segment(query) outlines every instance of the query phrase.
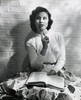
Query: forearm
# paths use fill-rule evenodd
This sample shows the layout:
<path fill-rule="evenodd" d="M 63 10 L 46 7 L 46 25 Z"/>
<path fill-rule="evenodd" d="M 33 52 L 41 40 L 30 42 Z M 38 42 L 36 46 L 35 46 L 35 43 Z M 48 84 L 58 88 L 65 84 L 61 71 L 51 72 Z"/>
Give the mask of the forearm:
<path fill-rule="evenodd" d="M 65 60 L 59 59 L 57 63 L 53 68 L 53 71 L 54 69 L 56 73 L 57 72 L 61 70 L 64 66 L 65 64 Z"/>
<path fill-rule="evenodd" d="M 44 56 L 39 53 L 37 53 L 34 47 L 30 46 L 29 48 L 28 46 L 28 51 L 30 62 L 31 67 L 34 69 L 39 69 L 37 70 L 41 69 L 44 61 Z"/>
<path fill-rule="evenodd" d="M 61 52 L 60 57 L 59 57 L 55 66 L 54 69 L 56 72 L 60 71 L 64 66 L 66 61 L 66 57 L 65 48 L 61 50 Z"/>
<path fill-rule="evenodd" d="M 63 36 L 61 35 L 60 39 L 59 40 L 60 53 L 59 57 L 55 66 L 54 69 L 57 73 L 59 71 L 64 67 L 66 60 L 66 53 L 64 40 Z"/>
<path fill-rule="evenodd" d="M 43 48 L 40 53 L 42 56 L 45 56 L 47 49 L 48 48 Z"/>

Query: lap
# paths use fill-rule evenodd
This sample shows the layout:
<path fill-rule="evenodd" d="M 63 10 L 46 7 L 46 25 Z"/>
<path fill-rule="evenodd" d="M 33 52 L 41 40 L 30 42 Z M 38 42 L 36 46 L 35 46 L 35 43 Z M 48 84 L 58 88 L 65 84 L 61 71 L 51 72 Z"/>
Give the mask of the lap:
<path fill-rule="evenodd" d="M 10 79 L 6 82 L 9 87 L 15 89 L 16 89 L 16 94 L 19 96 L 23 95 L 22 96 L 22 97 L 27 99 L 28 98 L 30 100 L 32 100 L 33 97 L 33 100 L 41 100 L 39 99 L 44 100 L 42 99 L 47 100 L 55 100 L 53 99 L 58 100 L 73 100 L 71 99 L 76 100 L 80 100 L 81 98 L 81 78 L 77 77 L 74 75 L 68 72 L 64 74 L 67 76 L 65 80 L 66 86 L 64 90 L 64 91 L 55 90 L 55 89 L 44 88 L 34 87 L 30 89 L 29 89 L 24 85 L 22 84 L 25 84 L 26 80 L 25 80 L 27 77 L 26 73 L 22 74 L 18 77 L 13 79 Z M 0 94 L 0 100 L 2 95 L 2 94 Z M 59 97 L 62 96 L 62 98 Z M 67 97 L 67 99 L 64 98 Z M 4 81 L 3 83 L 5 83 Z M 13 83 L 13 87 L 12 85 Z M 1 93 L 1 90 L 0 92 Z"/>

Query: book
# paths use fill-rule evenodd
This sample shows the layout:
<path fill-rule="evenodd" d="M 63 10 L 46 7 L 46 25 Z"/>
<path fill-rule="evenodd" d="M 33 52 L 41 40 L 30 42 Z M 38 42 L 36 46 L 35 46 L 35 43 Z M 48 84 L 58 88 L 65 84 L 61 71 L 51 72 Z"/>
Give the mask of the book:
<path fill-rule="evenodd" d="M 64 89 L 64 78 L 56 75 L 50 75 L 48 76 L 46 72 L 32 72 L 29 77 L 26 83 L 28 86 L 34 86 L 47 87 L 56 88 L 60 89 Z"/>

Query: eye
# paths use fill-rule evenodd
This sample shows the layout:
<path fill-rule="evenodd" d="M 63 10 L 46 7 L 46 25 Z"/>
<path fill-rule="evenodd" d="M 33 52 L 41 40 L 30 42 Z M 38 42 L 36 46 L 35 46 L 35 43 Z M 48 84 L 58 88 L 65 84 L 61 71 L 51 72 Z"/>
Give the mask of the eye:
<path fill-rule="evenodd" d="M 42 18 L 45 20 L 48 18 L 44 17 Z"/>
<path fill-rule="evenodd" d="M 36 20 L 39 20 L 40 18 L 41 17 L 36 17 Z"/>

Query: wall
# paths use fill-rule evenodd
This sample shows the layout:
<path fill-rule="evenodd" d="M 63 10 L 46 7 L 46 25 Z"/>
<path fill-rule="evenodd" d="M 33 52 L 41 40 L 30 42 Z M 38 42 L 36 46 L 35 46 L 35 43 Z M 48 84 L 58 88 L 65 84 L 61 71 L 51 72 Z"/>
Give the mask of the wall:
<path fill-rule="evenodd" d="M 0 0 L 0 80 L 2 81 L 11 76 L 11 77 L 16 73 L 22 70 L 22 64 L 27 52 L 26 51 L 24 45 L 25 37 L 26 39 L 27 35 L 30 31 L 29 15 L 30 15 L 32 10 L 36 8 L 37 6 L 41 6 L 41 5 L 47 8 L 49 8 L 48 9 L 52 15 L 52 17 L 54 21 L 54 30 L 57 31 L 61 32 L 64 36 L 66 48 L 66 56 L 67 58 L 65 66 L 68 70 L 72 71 L 73 73 L 81 75 L 80 70 L 81 72 L 81 67 L 80 69 L 81 63 L 81 44 L 80 46 L 81 40 L 81 5 L 80 7 L 81 3 L 80 0 L 75 0 L 75 2 L 72 0 L 35 0 L 33 3 L 33 0 Z"/>

